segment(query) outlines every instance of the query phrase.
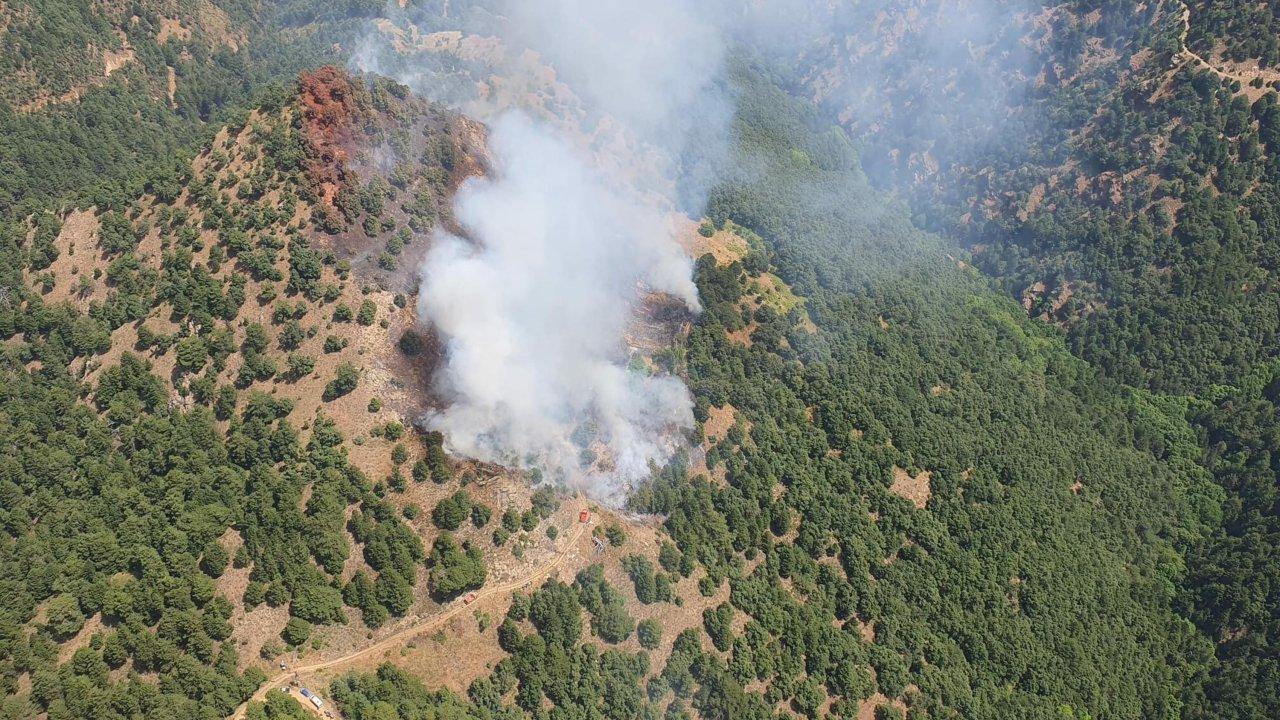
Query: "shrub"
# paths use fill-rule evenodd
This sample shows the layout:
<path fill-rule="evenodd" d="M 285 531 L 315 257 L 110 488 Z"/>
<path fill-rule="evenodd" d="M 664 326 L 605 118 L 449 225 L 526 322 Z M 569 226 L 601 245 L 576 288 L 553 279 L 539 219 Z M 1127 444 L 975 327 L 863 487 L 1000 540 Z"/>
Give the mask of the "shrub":
<path fill-rule="evenodd" d="M 229 553 L 215 540 L 209 542 L 205 547 L 202 554 L 201 565 L 201 569 L 210 576 L 216 578 L 221 576 L 225 569 L 229 561 Z"/>
<path fill-rule="evenodd" d="M 493 541 L 496 546 L 503 546 L 510 537 L 510 532 L 503 527 L 499 527 L 493 532 L 492 537 Z"/>
<path fill-rule="evenodd" d="M 294 352 L 287 355 L 287 375 L 289 379 L 295 381 L 304 377 L 312 373 L 315 369 L 316 359 L 312 356 Z"/>
<path fill-rule="evenodd" d="M 435 525 L 444 530 L 454 531 L 458 529 L 471 513 L 472 503 L 468 494 L 464 490 L 459 490 L 439 503 L 432 511 L 432 520 Z"/>
<path fill-rule="evenodd" d="M 351 362 L 344 362 L 337 367 L 335 377 L 326 385 L 322 398 L 326 403 L 346 395 L 353 391 L 357 386 L 360 374 L 358 369 Z"/>
<path fill-rule="evenodd" d="M 661 639 L 661 627 L 658 621 L 654 619 L 647 619 L 640 622 L 637 627 L 637 637 L 640 644 L 644 649 L 653 650 L 659 646 Z"/>
<path fill-rule="evenodd" d="M 375 303 L 370 299 L 366 298 L 362 302 L 360 309 L 356 317 L 356 322 L 361 325 L 368 326 L 372 326 L 376 318 L 377 308 Z"/>
<path fill-rule="evenodd" d="M 398 344 L 401 351 L 408 356 L 413 357 L 421 354 L 425 348 L 425 341 L 420 334 L 412 330 L 407 330 L 402 335 Z"/>
<path fill-rule="evenodd" d="M 436 540 L 431 551 L 429 580 L 432 593 L 439 598 L 453 597 L 467 590 L 478 588 L 484 583 L 487 575 L 481 550 L 473 546 L 464 548 L 460 547 L 452 534 L 444 531 Z"/>
<path fill-rule="evenodd" d="M 450 474 L 447 457 L 443 447 L 443 435 L 436 431 L 425 434 L 424 441 L 426 454 L 425 463 L 433 482 L 441 484 L 449 480 Z"/>
<path fill-rule="evenodd" d="M 85 616 L 78 601 L 74 595 L 65 593 L 55 596 L 48 604 L 46 614 L 46 624 L 50 632 L 55 638 L 66 639 L 78 633 L 85 623 Z"/>
<path fill-rule="evenodd" d="M 306 338 L 306 332 L 297 320 L 289 320 L 282 329 L 278 339 L 278 343 L 281 349 L 287 351 L 296 350 Z"/>
<path fill-rule="evenodd" d="M 615 547 L 619 547 L 625 543 L 626 535 L 622 528 L 616 524 L 610 524 L 605 529 L 605 535 L 610 544 Z"/>
<path fill-rule="evenodd" d="M 312 625 L 305 620 L 295 617 L 290 617 L 281 633 L 281 638 L 289 645 L 295 647 L 305 642 L 310 638 L 312 631 Z"/>
<path fill-rule="evenodd" d="M 188 372 L 196 372 L 204 366 L 208 358 L 207 346 L 200 337 L 192 335 L 178 342 L 176 348 L 176 360 L 179 367 Z"/>

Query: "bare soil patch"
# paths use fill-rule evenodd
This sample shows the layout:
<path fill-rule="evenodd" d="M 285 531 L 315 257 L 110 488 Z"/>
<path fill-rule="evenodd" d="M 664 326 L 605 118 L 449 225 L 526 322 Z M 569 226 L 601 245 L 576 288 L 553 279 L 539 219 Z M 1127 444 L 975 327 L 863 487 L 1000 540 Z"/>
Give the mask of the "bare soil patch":
<path fill-rule="evenodd" d="M 924 509 L 931 495 L 930 480 L 932 474 L 928 471 L 923 471 L 914 476 L 904 469 L 896 466 L 893 469 L 893 481 L 889 489 L 893 493 L 909 501 L 918 509 Z"/>
<path fill-rule="evenodd" d="M 105 297 L 105 281 L 93 279 L 94 271 L 105 272 L 107 263 L 99 251 L 96 235 L 99 225 L 94 209 L 71 211 L 63 221 L 60 233 L 54 242 L 58 250 L 58 257 L 43 273 L 51 273 L 54 278 L 54 288 L 43 297 L 48 302 L 68 301 L 87 302 Z M 89 290 L 83 291 L 80 283 L 81 277 L 90 283 Z"/>
<path fill-rule="evenodd" d="M 161 17 L 159 23 L 160 26 L 156 36 L 156 43 L 162 45 L 172 38 L 180 40 L 188 40 L 191 36 L 191 30 L 183 25 L 181 20 Z"/>
<path fill-rule="evenodd" d="M 104 77 L 109 77 L 115 72 L 119 70 L 134 60 L 136 56 L 134 50 L 124 38 L 123 33 L 121 33 L 121 37 L 123 45 L 120 50 L 109 50 L 104 52 L 103 62 L 104 64 Z"/>
<path fill-rule="evenodd" d="M 702 235 L 699 231 L 699 223 L 685 218 L 678 236 L 682 245 L 691 256 L 696 258 L 709 253 L 715 258 L 717 265 L 725 266 L 743 258 L 749 250 L 748 242 L 736 233 L 723 229 L 716 230 L 714 234 L 709 237 Z"/>
<path fill-rule="evenodd" d="M 58 646 L 58 663 L 64 663 L 70 660 L 77 650 L 88 646 L 94 635 L 102 631 L 104 626 L 100 613 L 87 618 L 82 628 L 74 637 Z"/>
<path fill-rule="evenodd" d="M 890 699 L 878 692 L 865 700 L 860 704 L 857 716 L 857 720 L 875 720 L 876 716 L 876 711 L 879 707 L 884 706 L 895 708 L 905 717 L 907 708 L 904 702 L 900 699 Z"/>
<path fill-rule="evenodd" d="M 721 406 L 713 406 L 708 409 L 708 417 L 703 426 L 705 438 L 704 445 L 708 447 L 715 442 L 726 437 L 729 429 L 736 423 L 737 415 L 736 408 L 729 404 Z"/>

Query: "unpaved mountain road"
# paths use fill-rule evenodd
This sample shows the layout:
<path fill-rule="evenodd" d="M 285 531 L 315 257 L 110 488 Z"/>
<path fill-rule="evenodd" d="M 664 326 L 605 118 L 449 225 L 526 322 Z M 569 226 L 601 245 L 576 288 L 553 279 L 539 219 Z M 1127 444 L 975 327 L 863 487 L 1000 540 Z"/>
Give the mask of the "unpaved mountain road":
<path fill-rule="evenodd" d="M 306 665 L 295 665 L 267 680 L 248 701 L 239 706 L 231 716 L 231 720 L 244 720 L 250 702 L 262 701 L 270 690 L 285 686 L 296 675 L 300 677 L 345 666 L 368 656 L 396 648 L 426 632 L 437 628 L 466 610 L 473 609 L 483 600 L 514 591 L 545 578 L 565 563 L 574 553 L 589 524 L 585 523 L 575 523 L 575 527 L 564 546 L 551 561 L 534 569 L 531 573 L 503 584 L 484 588 L 475 592 L 475 601 L 466 605 L 460 597 L 443 611 L 398 631 L 373 644 L 342 656 Z M 322 714 L 310 704 L 294 696 L 306 707 L 317 715 Z"/>
<path fill-rule="evenodd" d="M 1191 26 L 1191 10 L 1184 0 L 1177 0 L 1182 8 L 1182 15 L 1183 27 L 1180 37 L 1180 55 L 1186 60 L 1195 62 L 1217 75 L 1222 79 L 1238 81 L 1243 85 L 1247 85 L 1257 78 L 1261 78 L 1264 82 L 1269 83 L 1280 80 L 1280 72 L 1256 67 L 1251 71 L 1233 71 L 1217 67 L 1207 59 L 1191 50 L 1187 42 Z"/>

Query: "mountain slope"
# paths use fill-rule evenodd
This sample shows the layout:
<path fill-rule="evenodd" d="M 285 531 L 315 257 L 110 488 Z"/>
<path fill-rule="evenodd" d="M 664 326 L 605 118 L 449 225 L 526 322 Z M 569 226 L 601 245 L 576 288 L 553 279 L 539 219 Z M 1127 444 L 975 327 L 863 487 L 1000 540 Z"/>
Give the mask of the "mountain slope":
<path fill-rule="evenodd" d="M 415 431 L 439 348 L 414 316 L 415 266 L 437 225 L 458 233 L 449 198 L 464 178 L 489 172 L 484 128 L 383 79 L 295 70 L 352 53 L 364 19 L 400 13 L 385 3 L 151 1 L 132 4 L 6 0 L 0 6 L 8 102 L 0 119 L 0 439 L 9 450 L 0 461 L 0 665 L 4 717 L 223 717 L 240 706 L 254 720 L 311 714 L 288 694 L 243 706 L 268 672 L 350 656 L 360 661 L 301 678 L 347 718 L 472 717 L 1270 717 L 1277 714 L 1273 633 L 1280 604 L 1268 584 L 1275 535 L 1274 200 L 1276 97 L 1266 82 L 1232 81 L 1271 53 L 1263 38 L 1238 31 L 1244 8 L 1115 1 L 1018 9 L 992 1 L 1002 19 L 936 54 L 930 45 L 964 36 L 946 22 L 968 3 L 868 3 L 837 9 L 839 21 L 784 83 L 762 62 L 739 72 L 735 149 L 753 172 L 718 187 L 693 246 L 704 313 L 687 329 L 664 328 L 642 363 L 681 373 L 697 400 L 691 449 L 632 497 L 628 515 L 590 509 L 590 542 L 573 499 L 528 474 L 445 456 L 442 436 Z M 549 117 L 582 109 L 545 63 L 516 47 L 467 60 L 484 38 L 376 27 L 435 60 L 421 67 L 503 105 L 531 104 Z M 490 3 L 413 7 L 424 31 Z M 465 600 L 472 589 L 513 585 L 554 560 L 560 574 L 538 586 Z M 526 87 L 499 76 L 513 57 L 535 69 Z M 817 101 L 841 129 L 778 87 Z M 944 231 L 960 249 L 916 226 Z"/>
<path fill-rule="evenodd" d="M 258 665 L 283 651 L 281 639 L 302 649 L 312 634 L 336 647 L 410 612 L 427 612 L 441 600 L 485 581 L 474 531 L 458 533 L 464 549 L 430 557 L 404 501 L 383 498 L 429 478 L 436 480 L 410 493 L 429 506 L 458 488 L 437 438 L 404 433 L 427 395 L 409 357 L 425 349 L 403 297 L 399 256 L 420 249 L 402 238 L 449 221 L 448 196 L 464 176 L 482 170 L 477 126 L 381 82 L 366 84 L 328 68 L 302 78 L 296 90 L 248 114 L 243 125 L 226 128 L 179 176 L 156 175 L 146 183 L 152 192 L 120 206 L 74 210 L 62 218 L 45 213 L 5 224 L 5 257 L 3 433 L 13 452 L 5 458 L 3 581 L 9 593 L 2 624 L 9 714 L 19 717 L 44 712 L 53 717 L 223 717 L 246 698 L 264 677 Z M 409 162 L 383 170 L 377 154 L 400 140 Z M 530 491 L 521 483 L 504 500 L 527 503 Z M 553 511 L 532 516 L 530 530 Z M 455 588 L 436 578 L 448 571 Z"/>
<path fill-rule="evenodd" d="M 1280 604 L 1269 590 L 1245 593 L 1269 562 L 1280 479 L 1265 458 L 1275 427 L 1270 398 L 1260 392 L 1273 374 L 1277 327 L 1276 197 L 1277 97 L 1268 3 L 1060 3 L 1031 8 L 1002 24 L 956 31 L 946 2 L 924 3 L 921 12 L 888 12 L 883 22 L 848 27 L 851 43 L 892 71 L 890 86 L 860 82 L 857 73 L 822 73 L 823 61 L 806 70 L 803 82 L 865 142 L 864 158 L 876 183 L 906 198 L 920 223 L 944 231 L 972 249 L 971 262 L 998 281 L 1031 315 L 1065 328 L 1072 350 L 1108 376 L 1134 386 L 1182 396 L 1203 445 L 1197 458 L 1229 493 L 1223 523 L 1209 543 L 1192 554 L 1197 567 L 1184 590 L 1188 616 L 1218 643 L 1220 666 L 1211 669 L 1207 685 L 1188 688 L 1186 716 L 1264 718 L 1280 712 L 1272 629 L 1280 617 Z M 849 86 L 875 101 L 866 113 L 850 101 Z M 977 3 L 979 14 L 1002 4 Z M 968 53 L 956 38 L 974 40 Z M 823 51 L 841 57 L 838 43 Z"/>
<path fill-rule="evenodd" d="M 1178 711 L 1180 692 L 1210 648 L 1173 609 L 1183 552 L 1215 523 L 1217 489 L 1195 462 L 1195 438 L 1175 405 L 1107 383 L 1069 353 L 1057 332 L 1038 325 L 946 254 L 944 244 L 911 228 L 900 208 L 883 206 L 858 175 L 851 151 L 773 87 L 747 81 L 737 128 L 741 152 L 762 162 L 759 180 L 717 190 L 712 217 L 737 222 L 706 239 L 715 252 L 698 261 L 698 289 L 707 307 L 681 348 L 707 450 L 705 462 L 672 465 L 631 500 L 634 510 L 661 515 L 674 544 L 661 552 L 661 569 L 697 577 L 701 596 L 719 598 L 702 615 L 702 628 L 680 631 L 669 655 L 655 658 L 609 641 L 591 577 L 580 574 L 572 585 L 551 582 L 513 603 L 498 633 L 507 657 L 469 687 L 467 699 L 429 690 L 390 665 L 335 681 L 329 691 L 348 718 L 374 718 L 378 707 L 415 706 L 477 718 L 535 717 L 548 702 L 570 716 L 643 717 L 690 714 L 731 718 L 876 716 L 1026 718 L 1167 716 Z M 791 302 L 766 301 L 784 280 Z M 593 637 L 577 629 L 588 616 Z"/>

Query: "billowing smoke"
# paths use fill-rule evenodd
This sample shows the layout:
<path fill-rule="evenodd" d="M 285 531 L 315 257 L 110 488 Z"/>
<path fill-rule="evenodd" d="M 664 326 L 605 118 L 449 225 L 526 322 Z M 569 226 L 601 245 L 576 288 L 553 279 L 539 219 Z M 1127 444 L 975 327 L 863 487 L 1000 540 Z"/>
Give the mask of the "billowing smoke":
<path fill-rule="evenodd" d="M 715 170 L 749 176 L 754 171 L 748 158 L 717 162 L 728 145 L 733 103 L 724 81 L 727 49 L 731 41 L 791 72 L 794 89 L 812 95 L 859 133 L 889 126 L 918 141 L 920 163 L 959 163 L 969 154 L 935 138 L 963 136 L 971 144 L 996 136 L 992 110 L 1004 104 L 1004 79 L 1025 79 L 1017 44 L 1001 40 L 1023 15 L 1020 0 L 829 3 L 810 0 L 649 0 L 480 0 L 459 4 L 461 16 L 446 18 L 428 11 L 393 43 L 378 32 L 355 54 L 359 67 L 395 76 L 433 98 L 454 103 L 490 123 L 494 174 L 464 186 L 455 203 L 465 238 L 440 234 L 422 266 L 421 318 L 435 327 L 448 350 L 436 383 L 446 406 L 428 419 L 458 453 L 493 461 L 539 467 L 608 497 L 672 455 L 692 419 L 690 396 L 678 379 L 635 370 L 622 338 L 638 301 L 648 292 L 667 292 L 697 310 L 689 260 L 680 252 L 670 220 L 678 210 L 697 218 Z M 904 74 L 904 66 L 924 76 L 899 83 L 921 88 L 897 106 L 880 86 Z M 1004 52 L 996 79 L 973 70 L 987 53 Z M 912 31 L 913 17 L 936 15 L 920 34 Z M 898 48 L 883 57 L 866 51 L 871 47 Z M 426 50 L 402 55 L 404 45 Z"/>
<path fill-rule="evenodd" d="M 638 302 L 647 293 L 667 293 L 695 313 L 699 306 L 689 259 L 676 241 L 674 171 L 695 127 L 722 139 L 730 113 L 717 84 L 724 43 L 687 3 L 669 0 L 640 4 L 616 0 L 555 0 L 545 3 L 510 2 L 507 44 L 537 50 L 581 99 L 589 115 L 575 127 L 509 110 L 489 119 L 494 176 L 470 180 L 457 194 L 455 212 L 467 238 L 439 232 L 421 268 L 420 317 L 432 324 L 444 342 L 447 356 L 435 382 L 447 405 L 426 420 L 443 432 L 452 450 L 471 457 L 540 468 L 603 499 L 615 499 L 626 486 L 672 455 L 693 423 L 691 397 L 678 377 L 654 374 L 630 359 L 623 337 Z M 600 143 L 602 127 L 621 134 L 625 142 Z M 680 206 L 698 205 L 698 198 L 681 195 Z"/>
<path fill-rule="evenodd" d="M 691 402 L 682 382 L 673 377 L 656 377 L 629 369 L 621 339 L 639 288 L 668 292 L 696 310 L 698 303 L 687 260 L 673 241 L 663 216 L 595 171 L 576 148 L 519 114 L 510 114 L 494 123 L 490 145 L 500 176 L 472 181 L 461 189 L 455 203 L 459 220 L 477 240 L 473 242 L 441 233 L 422 266 L 420 316 L 430 319 L 447 344 L 447 361 L 437 380 L 450 405 L 431 419 L 432 426 L 444 430 L 454 450 L 470 456 L 511 463 L 531 462 L 574 479 L 586 478 L 607 494 L 621 482 L 645 475 L 648 461 L 668 458 L 679 430 L 692 424 Z M 599 451 L 612 455 L 592 469 Z"/>

